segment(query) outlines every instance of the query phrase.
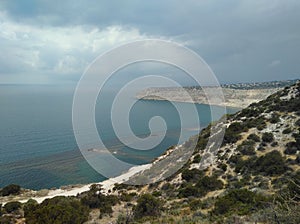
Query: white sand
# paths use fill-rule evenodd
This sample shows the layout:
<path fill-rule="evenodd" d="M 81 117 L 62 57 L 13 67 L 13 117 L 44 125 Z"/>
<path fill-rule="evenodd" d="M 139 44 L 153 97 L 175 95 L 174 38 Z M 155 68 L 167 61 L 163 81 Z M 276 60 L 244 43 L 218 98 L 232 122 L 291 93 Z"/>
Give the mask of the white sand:
<path fill-rule="evenodd" d="M 103 191 L 105 193 L 106 193 L 113 188 L 115 183 L 119 184 L 124 182 L 137 173 L 141 172 L 148 169 L 153 165 L 151 164 L 144 164 L 146 165 L 135 166 L 131 168 L 125 173 L 119 176 L 97 183 L 95 184 L 99 184 L 102 185 Z M 89 190 L 89 189 L 92 184 L 88 184 L 81 187 L 75 187 L 68 190 L 58 189 L 54 190 L 50 190 L 47 196 L 37 197 L 33 197 L 31 198 L 35 200 L 39 203 L 43 202 L 46 199 L 52 198 L 58 196 L 76 196 L 76 195 L 84 192 Z M 18 200 L 22 203 L 23 203 L 29 200 L 29 197 L 28 199 Z"/>

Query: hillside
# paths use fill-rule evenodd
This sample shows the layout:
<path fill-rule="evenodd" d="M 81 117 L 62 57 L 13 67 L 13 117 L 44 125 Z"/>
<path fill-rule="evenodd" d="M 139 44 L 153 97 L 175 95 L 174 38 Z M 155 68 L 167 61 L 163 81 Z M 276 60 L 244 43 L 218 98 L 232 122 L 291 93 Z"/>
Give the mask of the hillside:
<path fill-rule="evenodd" d="M 297 80 L 289 80 L 287 81 L 277 81 L 267 82 L 249 83 L 227 84 L 221 85 L 222 91 L 224 95 L 224 101 L 217 101 L 219 106 L 223 106 L 240 108 L 244 108 L 248 106 L 252 103 L 261 101 L 273 93 L 285 87 L 296 83 Z M 181 102 L 185 102 L 205 104 L 209 104 L 206 95 L 207 91 L 212 97 L 218 87 L 207 87 L 193 86 L 191 87 L 181 87 L 183 88 L 175 87 L 148 88 L 138 93 L 136 97 L 139 99 L 148 100 L 163 100 L 167 99 L 172 101 Z M 187 96 L 186 91 L 188 94 Z"/>
<path fill-rule="evenodd" d="M 152 184 L 137 186 L 123 184 L 115 185 L 114 189 L 107 194 L 101 193 L 101 186 L 93 185 L 89 191 L 74 197 L 58 197 L 46 200 L 38 206 L 34 201 L 28 202 L 14 210 L 17 214 L 24 210 L 27 223 L 52 223 L 53 215 L 60 211 L 59 216 L 55 216 L 56 221 L 64 219 L 67 224 L 75 211 L 80 211 L 76 216 L 76 223 L 218 223 L 300 223 L 300 81 L 293 85 L 285 88 L 271 95 L 265 100 L 252 104 L 248 107 L 204 129 L 199 135 L 191 137 L 189 141 L 180 146 L 172 147 L 162 156 L 155 160 L 151 168 L 132 178 L 129 182 L 135 182 L 147 178 L 151 181 L 156 179 L 158 174 L 168 176 L 168 172 L 178 166 L 183 166 L 177 172 L 166 179 Z M 211 130 L 218 130 L 222 127 L 226 127 L 223 141 L 220 148 L 216 151 L 216 145 L 209 140 Z M 196 149 L 186 163 L 179 163 L 184 160 L 184 156 L 189 157 L 189 147 L 196 143 Z M 218 137 L 219 131 L 212 138 Z"/>
<path fill-rule="evenodd" d="M 266 100 L 252 104 L 247 108 L 233 115 L 228 116 L 226 122 L 220 121 L 219 125 L 225 125 L 226 129 L 222 145 L 213 159 L 213 164 L 207 167 L 202 165 L 206 162 L 200 159 L 207 157 L 211 159 L 212 157 L 207 155 L 210 151 L 210 145 L 207 145 L 210 126 L 202 131 L 199 136 L 191 138 L 191 142 L 197 140 L 197 147 L 193 155 L 180 171 L 166 181 L 146 187 L 151 191 L 159 192 L 167 201 L 169 211 L 177 211 L 181 214 L 178 218 L 182 217 L 181 211 L 191 217 L 191 221 L 195 215 L 206 218 L 210 216 L 210 221 L 222 220 L 224 221 L 231 218 L 224 218 L 239 215 L 243 216 L 255 213 L 255 218 L 265 221 L 272 219 L 271 209 L 274 214 L 276 205 L 272 204 L 275 197 L 283 197 L 282 200 L 289 200 L 293 201 L 288 210 L 277 215 L 279 219 L 273 223 L 299 223 L 300 205 L 300 115 L 300 82 L 294 85 L 286 88 L 270 96 Z M 151 170 L 143 174 L 148 177 L 156 173 L 154 166 Z M 243 200 L 263 200 L 257 204 L 243 201 Z M 230 200 L 237 200 L 229 197 L 237 197 L 241 197 L 235 204 Z M 264 209 L 270 209 L 262 214 L 257 214 Z M 192 143 L 187 142 L 182 146 L 185 148 Z M 291 212 L 291 207 L 298 211 Z M 199 223 L 201 218 L 196 219 Z M 279 217 L 285 215 L 290 217 Z"/>

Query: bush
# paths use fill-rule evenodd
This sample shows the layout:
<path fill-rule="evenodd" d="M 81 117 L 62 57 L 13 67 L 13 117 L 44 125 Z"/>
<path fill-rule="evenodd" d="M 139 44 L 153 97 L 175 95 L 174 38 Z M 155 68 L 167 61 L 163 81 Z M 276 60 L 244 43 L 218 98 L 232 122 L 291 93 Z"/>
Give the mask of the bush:
<path fill-rule="evenodd" d="M 25 214 L 26 222 L 28 224 L 56 224 L 60 223 L 69 224 L 79 224 L 83 223 L 88 220 L 89 211 L 88 207 L 81 204 L 79 200 L 73 197 L 67 197 L 59 196 L 51 199 L 47 199 L 30 212 L 29 211 Z"/>
<path fill-rule="evenodd" d="M 235 122 L 231 124 L 225 131 L 223 142 L 223 146 L 224 145 L 228 143 L 234 143 L 236 142 L 241 138 L 240 133 L 244 132 L 248 130 L 247 126 L 243 125 L 239 122 Z"/>
<path fill-rule="evenodd" d="M 200 163 L 201 159 L 201 158 L 200 154 L 197 154 L 193 159 L 193 163 Z"/>
<path fill-rule="evenodd" d="M 254 134 L 250 134 L 247 139 L 250 140 L 254 141 L 255 142 L 260 142 L 260 137 L 258 135 Z"/>
<path fill-rule="evenodd" d="M 207 192 L 216 190 L 224 188 L 223 187 L 223 183 L 220 179 L 219 181 L 216 176 L 210 176 L 212 177 L 206 176 L 204 177 L 195 185 L 199 188 L 204 192 L 207 193 Z"/>
<path fill-rule="evenodd" d="M 224 173 L 227 169 L 227 165 L 224 163 L 223 163 L 218 166 L 218 167 L 224 171 Z"/>
<path fill-rule="evenodd" d="M 183 187 L 183 185 L 179 190 L 178 196 L 181 198 L 187 198 L 192 196 L 194 197 L 198 197 L 203 196 L 206 194 L 202 191 L 203 190 L 197 187 L 192 185 L 193 184 L 188 184 L 188 185 Z"/>
<path fill-rule="evenodd" d="M 155 216 L 153 217 L 160 215 L 160 214 L 162 207 L 162 201 L 155 197 L 150 194 L 145 194 L 141 196 L 140 197 L 137 201 L 137 205 L 135 206 L 133 210 L 134 218 L 137 219 L 138 219 L 149 216 Z"/>
<path fill-rule="evenodd" d="M 245 140 L 244 142 L 237 147 L 238 152 L 239 151 L 244 155 L 255 155 L 255 147 L 254 149 L 255 142 L 252 140 Z"/>
<path fill-rule="evenodd" d="M 288 128 L 284 129 L 282 133 L 284 134 L 288 134 L 292 132 L 292 129 L 291 128 Z"/>
<path fill-rule="evenodd" d="M 7 213 L 10 213 L 16 211 L 20 209 L 22 204 L 21 203 L 16 201 L 11 201 L 13 202 L 9 202 L 4 205 L 4 208 Z"/>
<path fill-rule="evenodd" d="M 23 205 L 24 216 L 28 216 L 28 214 L 29 214 L 38 207 L 38 204 L 36 200 L 30 199 Z"/>
<path fill-rule="evenodd" d="M 195 211 L 202 207 L 203 204 L 201 200 L 197 199 L 195 199 L 189 202 L 189 206 L 193 212 L 194 211 Z"/>
<path fill-rule="evenodd" d="M 20 193 L 21 189 L 22 188 L 18 185 L 14 184 L 11 184 L 3 188 L 0 192 L 1 195 L 3 196 L 16 195 Z"/>
<path fill-rule="evenodd" d="M 253 169 L 258 172 L 261 173 L 272 176 L 277 175 L 284 174 L 287 169 L 284 159 L 281 155 L 279 151 L 275 150 L 268 153 L 263 156 L 259 157 L 254 164 Z"/>
<path fill-rule="evenodd" d="M 265 203 L 265 202 L 269 200 L 268 198 L 245 189 L 234 189 L 236 190 L 232 190 L 226 195 L 217 199 L 215 203 L 215 207 L 213 211 L 213 214 L 219 215 L 230 214 L 243 215 L 247 215 L 258 209 L 262 208 Z"/>
<path fill-rule="evenodd" d="M 290 142 L 286 144 L 286 148 L 284 152 L 284 153 L 288 155 L 292 155 L 297 153 L 297 150 L 300 150 L 300 145 L 296 142 L 292 141 L 294 142 Z"/>
<path fill-rule="evenodd" d="M 256 117 L 260 115 L 261 113 L 261 111 L 256 108 L 246 108 L 244 109 L 240 112 L 238 117 Z"/>
<path fill-rule="evenodd" d="M 272 142 L 271 145 L 273 147 L 274 147 L 278 146 L 278 142 L 274 141 L 276 142 Z"/>
<path fill-rule="evenodd" d="M 129 202 L 133 200 L 132 199 L 136 196 L 136 193 L 134 192 L 129 194 L 126 193 L 122 193 L 120 197 L 120 200 L 125 202 Z"/>
<path fill-rule="evenodd" d="M 203 137 L 203 136 L 200 135 L 199 139 L 198 140 L 195 152 L 201 151 L 204 150 L 208 142 L 208 139 Z M 203 132 L 202 130 L 201 135 Z"/>
<path fill-rule="evenodd" d="M 263 142 L 270 143 L 274 140 L 274 135 L 271 133 L 265 132 L 267 133 L 263 133 L 262 138 Z"/>
<path fill-rule="evenodd" d="M 248 121 L 245 121 L 243 125 L 249 128 L 251 128 L 255 127 L 259 130 L 263 130 L 266 126 L 265 118 L 261 116 L 257 118 L 253 118 L 246 120 Z"/>
<path fill-rule="evenodd" d="M 119 198 L 118 200 L 117 196 L 111 195 L 107 195 L 107 196 L 101 193 L 96 190 L 91 189 L 89 192 L 85 193 L 81 196 L 81 203 L 93 209 L 94 208 L 106 208 L 107 212 L 108 211 L 107 207 L 111 207 L 119 202 Z"/>
<path fill-rule="evenodd" d="M 277 113 L 273 113 L 272 116 L 269 121 L 271 122 L 269 123 L 274 123 L 272 124 L 277 123 L 280 121 L 279 115 Z"/>
<path fill-rule="evenodd" d="M 204 172 L 198 169 L 194 169 L 196 168 L 190 170 L 188 169 L 184 169 L 182 172 L 182 179 L 187 181 L 188 182 L 196 182 L 201 178 L 203 177 L 204 173 Z"/>

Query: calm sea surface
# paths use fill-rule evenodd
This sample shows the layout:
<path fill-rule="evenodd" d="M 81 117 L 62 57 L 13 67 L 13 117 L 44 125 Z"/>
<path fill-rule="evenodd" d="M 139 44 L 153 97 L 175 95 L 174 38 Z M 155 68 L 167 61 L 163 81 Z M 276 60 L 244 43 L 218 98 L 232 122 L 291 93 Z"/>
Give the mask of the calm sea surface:
<path fill-rule="evenodd" d="M 101 181 L 105 178 L 93 170 L 83 158 L 76 144 L 72 128 L 72 104 L 74 87 L 50 86 L 10 85 L 0 85 L 0 188 L 13 182 L 23 187 L 35 189 L 58 187 L 64 185 Z M 177 143 L 180 132 L 180 118 L 178 112 L 170 102 L 164 101 L 138 101 L 131 110 L 129 121 L 133 132 L 139 136 L 147 136 L 149 132 L 148 121 L 154 116 L 160 116 L 164 118 L 168 128 L 167 134 L 161 144 L 152 150 L 140 151 L 133 150 L 121 144 L 116 137 L 111 124 L 110 115 L 111 103 L 115 93 L 113 89 L 108 89 L 100 95 L 96 108 L 96 121 L 98 129 L 106 146 L 116 153 L 117 157 L 125 161 L 135 164 L 143 164 L 162 154 L 169 147 Z M 196 105 L 200 118 L 201 128 L 207 126 L 211 120 L 210 107 L 206 105 Z M 184 130 L 185 139 L 197 133 L 194 120 L 190 119 L 188 126 Z M 187 103 L 176 103 L 176 105 L 183 108 L 187 113 L 192 110 L 192 105 Z M 232 113 L 237 110 L 227 108 L 227 113 Z M 223 115 L 224 110 L 220 109 L 219 118 Z M 120 112 L 120 119 L 125 119 Z"/>

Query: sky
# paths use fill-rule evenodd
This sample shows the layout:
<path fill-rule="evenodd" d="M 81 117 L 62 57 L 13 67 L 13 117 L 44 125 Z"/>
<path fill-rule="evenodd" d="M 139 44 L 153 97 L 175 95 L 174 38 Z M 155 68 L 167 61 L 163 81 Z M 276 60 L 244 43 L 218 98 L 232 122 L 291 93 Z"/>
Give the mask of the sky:
<path fill-rule="evenodd" d="M 183 1 L 171 0 L 157 1 L 159 0 L 146 1 L 130 0 L 126 1 L 66 0 L 62 1 L 30 0 L 23 1 L 13 0 L 1 0 L 0 5 L 0 84 L 36 84 L 75 83 L 79 80 L 85 69 L 97 56 L 119 45 L 133 41 L 153 38 L 177 42 L 191 49 L 201 56 L 213 70 L 220 83 L 227 83 L 265 81 L 293 79 L 300 78 L 300 0 L 189 0 Z"/>

